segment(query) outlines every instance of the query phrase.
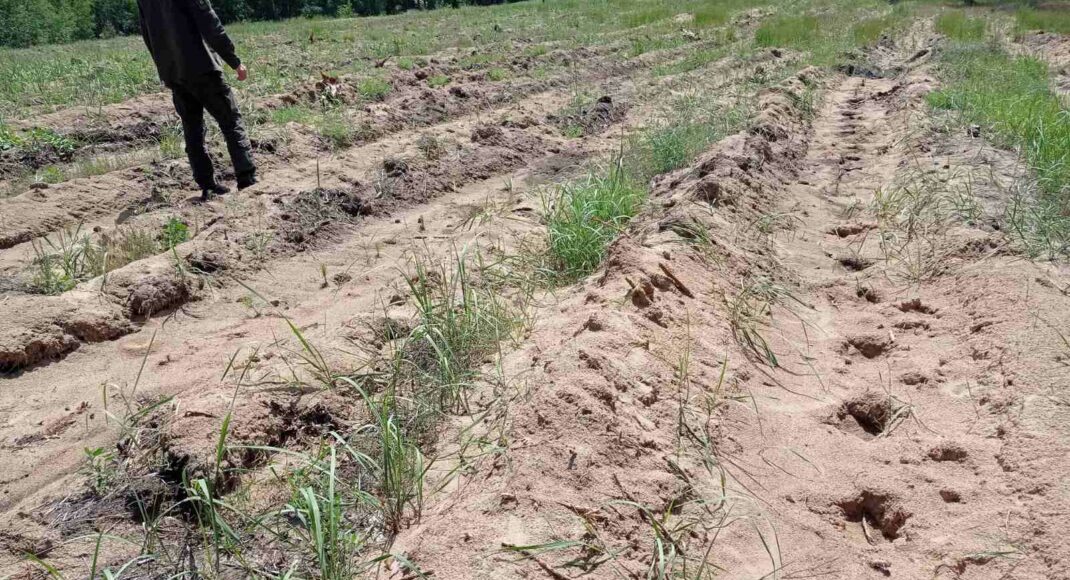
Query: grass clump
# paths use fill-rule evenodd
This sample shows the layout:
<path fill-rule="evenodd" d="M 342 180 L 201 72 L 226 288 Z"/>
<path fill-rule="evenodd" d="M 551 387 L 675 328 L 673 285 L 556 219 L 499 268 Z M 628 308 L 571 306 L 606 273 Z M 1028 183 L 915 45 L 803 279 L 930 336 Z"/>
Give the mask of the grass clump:
<path fill-rule="evenodd" d="M 57 184 L 66 181 L 67 177 L 61 168 L 53 165 L 51 166 L 46 166 L 40 170 L 37 176 L 38 181 L 49 184 Z"/>
<path fill-rule="evenodd" d="M 1016 25 L 1019 32 L 1024 32 L 1040 30 L 1064 34 L 1070 34 L 1070 13 L 1065 10 L 1047 9 L 1023 8 L 1016 12 Z"/>
<path fill-rule="evenodd" d="M 161 130 L 158 144 L 158 148 L 160 156 L 163 160 L 177 159 L 184 156 L 184 139 L 181 127 L 177 125 L 170 125 Z"/>
<path fill-rule="evenodd" d="M 390 82 L 381 78 L 369 78 L 363 80 L 358 84 L 357 88 L 362 97 L 368 100 L 375 101 L 382 101 L 393 89 Z"/>
<path fill-rule="evenodd" d="M 984 39 L 987 26 L 986 20 L 982 18 L 975 18 L 968 16 L 963 10 L 952 10 L 941 13 L 936 20 L 935 27 L 939 33 L 957 41 L 964 42 L 980 41 Z"/>
<path fill-rule="evenodd" d="M 657 66 L 654 70 L 654 74 L 658 76 L 666 76 L 682 74 L 703 68 L 711 63 L 727 56 L 729 52 L 726 46 L 737 40 L 735 31 L 730 29 L 716 30 L 717 35 L 713 47 L 693 51 L 677 61 Z"/>
<path fill-rule="evenodd" d="M 33 273 L 31 288 L 43 294 L 58 294 L 71 289 L 80 281 L 88 277 L 89 270 L 86 258 L 86 249 L 89 244 L 89 238 L 81 233 L 80 227 L 72 231 L 60 230 L 54 239 L 48 236 L 32 242 L 35 257 L 32 263 Z"/>
<path fill-rule="evenodd" d="M 326 145 L 331 149 L 344 149 L 354 144 L 358 137 L 358 133 L 343 112 L 332 111 L 316 118 L 314 122 L 318 133 Z"/>
<path fill-rule="evenodd" d="M 482 276 L 473 272 L 472 267 L 481 274 L 488 271 L 480 256 L 469 257 L 463 252 L 449 265 L 432 266 L 422 261 L 415 263 L 416 275 L 409 280 L 409 288 L 417 309 L 418 324 L 410 334 L 401 352 L 406 364 L 416 374 L 415 383 L 428 386 L 422 396 L 428 398 L 427 407 L 449 411 L 467 410 L 466 389 L 477 376 L 478 370 L 487 356 L 497 351 L 501 343 L 510 339 L 522 318 L 521 309 L 514 305 Z"/>
<path fill-rule="evenodd" d="M 161 242 L 165 250 L 171 250 L 176 246 L 189 240 L 189 228 L 187 224 L 175 217 L 171 217 L 165 224 L 161 233 Z"/>
<path fill-rule="evenodd" d="M 14 130 L 2 122 L 0 122 L 0 152 L 10 150 L 16 148 L 21 142 L 21 140 Z"/>
<path fill-rule="evenodd" d="M 427 81 L 428 86 L 432 88 L 440 88 L 450 84 L 451 80 L 449 76 L 443 75 L 435 75 L 428 78 Z"/>
<path fill-rule="evenodd" d="M 308 107 L 303 105 L 292 105 L 278 108 L 271 112 L 271 119 L 273 123 L 283 125 L 292 122 L 304 124 L 309 122 L 316 114 Z"/>
<path fill-rule="evenodd" d="M 625 26 L 628 28 L 635 28 L 652 24 L 665 19 L 670 18 L 673 14 L 669 7 L 663 5 L 659 6 L 646 7 L 627 15 L 625 19 Z"/>
<path fill-rule="evenodd" d="M 697 8 L 693 13 L 694 18 L 693 22 L 696 27 L 706 27 L 719 26 L 727 22 L 732 13 L 727 7 L 716 5 L 707 5 Z"/>
<path fill-rule="evenodd" d="M 136 227 L 121 227 L 110 233 L 104 233 L 97 237 L 82 232 L 81 226 L 67 230 L 62 230 L 54 236 L 48 236 L 33 242 L 35 256 L 31 264 L 30 289 L 38 293 L 54 295 L 68 291 L 80 282 L 104 275 L 135 261 L 147 258 L 172 249 L 190 238 L 189 226 L 177 218 L 173 217 L 158 230 Z"/>
<path fill-rule="evenodd" d="M 594 171 L 584 179 L 559 186 L 543 198 L 543 213 L 547 231 L 545 251 L 536 267 L 542 278 L 552 284 L 570 284 L 593 272 L 603 260 L 606 249 L 640 210 L 648 195 L 648 184 L 653 177 L 684 167 L 715 142 L 743 127 L 749 118 L 748 110 L 741 102 L 729 107 L 719 104 L 709 105 L 692 98 L 685 98 L 672 107 L 672 116 L 631 138 L 621 156 L 617 158 L 608 170 Z"/>
<path fill-rule="evenodd" d="M 821 35 L 822 23 L 818 18 L 810 15 L 784 15 L 775 17 L 759 27 L 755 33 L 755 42 L 760 47 L 776 47 L 805 48 Z"/>
<path fill-rule="evenodd" d="M 63 136 L 48 128 L 33 128 L 26 132 L 25 136 L 22 138 L 23 146 L 30 151 L 39 151 L 50 150 L 54 151 L 61 156 L 68 156 L 74 153 L 77 146 L 75 142 L 69 138 Z"/>
<path fill-rule="evenodd" d="M 1065 253 L 1070 240 L 1070 118 L 1062 101 L 1050 88 L 1047 65 L 1036 58 L 1012 56 L 997 47 L 974 43 L 950 48 L 942 55 L 941 74 L 947 80 L 946 87 L 929 95 L 929 103 L 935 108 L 956 111 L 963 122 L 983 126 L 989 139 L 1002 146 L 1015 149 L 1035 172 L 1038 190 L 1030 202 L 1016 202 L 1011 213 L 1013 229 L 1034 248 L 1044 248 L 1050 253 Z"/>
<path fill-rule="evenodd" d="M 548 251 L 550 263 L 550 276 L 560 282 L 567 283 L 580 279 L 595 270 L 602 261 L 607 247 L 638 212 L 647 195 L 646 190 L 629 175 L 619 160 L 606 174 L 592 174 L 582 181 L 561 186 L 544 200 L 548 233 Z"/>
<path fill-rule="evenodd" d="M 742 129 L 751 115 L 742 98 L 732 105 L 705 102 L 702 97 L 686 96 L 675 101 L 668 116 L 640 132 L 631 139 L 625 153 L 625 164 L 636 181 L 645 182 L 656 176 L 684 167 L 711 145 L 728 135 Z"/>
<path fill-rule="evenodd" d="M 851 34 L 855 44 L 859 46 L 871 46 L 877 43 L 883 35 L 896 26 L 899 21 L 895 16 L 887 16 L 867 19 L 857 23 L 851 29 Z"/>
<path fill-rule="evenodd" d="M 950 81 L 947 87 L 929 94 L 928 100 L 935 108 L 958 110 L 966 121 L 983 125 L 1003 144 L 1018 148 L 1037 172 L 1042 188 L 1051 193 L 1061 192 L 1070 182 L 1070 118 L 1060 99 L 1050 90 L 1047 64 L 1032 57 L 1013 57 L 999 49 L 989 46 L 971 46 L 947 51 L 943 58 L 942 72 Z"/>

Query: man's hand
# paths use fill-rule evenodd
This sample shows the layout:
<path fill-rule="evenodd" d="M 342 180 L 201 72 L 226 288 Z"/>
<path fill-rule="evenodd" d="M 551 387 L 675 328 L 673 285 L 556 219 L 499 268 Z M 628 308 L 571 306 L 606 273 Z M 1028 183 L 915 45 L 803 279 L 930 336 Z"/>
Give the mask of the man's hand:
<path fill-rule="evenodd" d="M 248 71 L 244 63 L 236 69 L 237 79 L 240 81 L 245 81 L 248 76 Z"/>

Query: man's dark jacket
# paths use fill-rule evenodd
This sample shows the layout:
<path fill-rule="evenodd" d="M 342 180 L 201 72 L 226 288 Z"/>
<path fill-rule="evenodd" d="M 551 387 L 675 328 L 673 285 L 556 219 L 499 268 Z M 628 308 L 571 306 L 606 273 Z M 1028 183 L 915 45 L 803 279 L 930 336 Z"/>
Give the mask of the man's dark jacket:
<path fill-rule="evenodd" d="M 156 65 L 161 80 L 168 86 L 194 81 L 206 74 L 221 71 L 220 58 L 232 68 L 236 69 L 241 63 L 234 46 L 218 17 L 207 0 L 138 0 L 140 23 L 142 35 Z"/>

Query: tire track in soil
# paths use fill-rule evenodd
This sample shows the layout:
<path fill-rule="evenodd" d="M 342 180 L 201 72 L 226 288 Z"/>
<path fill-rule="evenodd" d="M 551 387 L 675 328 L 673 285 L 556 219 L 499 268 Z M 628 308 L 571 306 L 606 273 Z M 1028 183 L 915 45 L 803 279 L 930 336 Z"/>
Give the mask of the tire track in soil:
<path fill-rule="evenodd" d="M 170 216 L 181 215 L 186 222 L 208 224 L 191 245 L 180 247 L 180 256 L 193 255 L 193 263 L 206 263 L 213 269 L 228 262 L 235 266 L 254 258 L 244 251 L 234 255 L 244 240 L 262 228 L 265 214 L 272 230 L 285 230 L 286 243 L 272 244 L 271 260 L 307 246 L 310 233 L 318 235 L 319 226 L 292 222 L 304 211 L 290 206 L 309 196 L 280 185 L 304 182 L 339 188 L 335 193 L 360 205 L 359 214 L 381 214 L 451 191 L 456 185 L 525 163 L 528 157 L 549 155 L 560 159 L 551 165 L 570 166 L 590 153 L 557 135 L 551 126 L 561 122 L 554 115 L 565 103 L 565 93 L 549 91 L 489 113 L 500 120 L 486 124 L 483 111 L 419 132 L 403 133 L 390 140 L 349 150 L 330 160 L 331 169 L 320 172 L 319 160 L 307 160 L 303 165 L 281 168 L 254 194 L 273 203 L 227 204 L 224 213 L 217 212 L 214 204 L 157 210 L 134 218 L 154 231 Z M 57 297 L 6 297 L 7 306 L 22 311 L 0 341 L 0 363 L 8 367 L 21 367 L 60 356 L 84 343 L 110 340 L 134 330 L 127 318 L 150 316 L 162 310 L 175 308 L 194 296 L 169 264 L 169 254 L 132 264 L 83 286 L 82 290 Z M 420 164 L 397 178 L 399 186 L 386 205 L 371 199 L 379 196 L 378 185 L 368 184 L 377 167 L 412 154 L 420 137 L 431 134 L 439 138 L 464 140 L 466 133 L 472 132 L 472 146 L 458 159 L 447 158 Z M 600 88 L 625 102 L 600 103 L 587 113 L 595 124 L 589 128 L 600 133 L 620 119 L 639 93 L 630 79 L 616 79 Z M 9 249 L 0 261 L 0 267 L 10 271 L 33 258 Z M 650 105 L 640 102 L 629 123 L 650 112 Z M 744 64 L 728 57 L 711 68 L 719 69 Z M 717 89 L 740 82 L 740 78 L 730 77 L 716 81 Z M 97 291 L 109 297 L 119 308 L 94 299 Z M 778 60 L 779 56 L 769 53 L 758 56 L 757 61 Z M 312 217 L 351 221 L 346 215 Z M 24 310 L 22 304 L 45 306 L 43 313 L 33 306 Z M 592 134 L 586 139 L 598 143 Z M 79 310 L 73 317 L 67 312 Z"/>
<path fill-rule="evenodd" d="M 386 219 L 371 220 L 327 250 L 305 252 L 275 262 L 270 269 L 247 277 L 245 283 L 280 306 L 264 306 L 265 315 L 256 315 L 238 301 L 246 292 L 238 287 L 218 289 L 214 299 L 190 304 L 168 319 L 149 323 L 145 330 L 109 344 L 85 344 L 62 361 L 37 368 L 7 381 L 0 399 L 0 461 L 13 468 L 5 475 L 0 509 L 9 515 L 24 508 L 29 513 L 36 504 L 21 504 L 26 497 L 78 487 L 69 480 L 84 458 L 81 448 L 105 444 L 115 436 L 105 424 L 99 389 L 105 383 L 130 390 L 134 373 L 146 351 L 151 333 L 157 332 L 139 392 L 167 395 L 201 392 L 211 407 L 220 371 L 237 346 L 272 345 L 284 353 L 289 341 L 278 333 L 284 324 L 273 311 L 297 321 L 313 321 L 304 327 L 309 339 L 328 352 L 343 333 L 345 323 L 382 309 L 382 302 L 399 291 L 399 268 L 406 264 L 414 251 L 426 252 L 433 258 L 442 258 L 452 246 L 475 242 L 509 244 L 512 236 L 538 225 L 528 219 L 497 220 L 486 227 L 464 228 L 460 224 L 488 201 L 503 205 L 505 215 L 527 216 L 528 203 L 502 188 L 503 179 L 519 184 L 534 176 L 530 167 L 509 173 L 465 186 L 449 197 L 412 209 L 401 210 Z M 72 400 L 88 406 L 86 428 L 74 425 L 48 431 L 55 414 Z M 348 271 L 354 280 L 323 290 L 318 273 L 323 264 L 332 275 Z M 424 247 L 419 240 L 433 242 Z"/>
<path fill-rule="evenodd" d="M 178 248 L 183 259 L 194 253 L 193 263 L 202 262 L 207 254 L 212 269 L 227 269 L 232 276 L 248 270 L 242 263 L 256 258 L 247 249 L 249 238 L 265 227 L 276 233 L 266 256 L 270 262 L 309 248 L 319 239 L 344 235 L 342 224 L 356 223 L 370 215 L 383 216 L 451 192 L 465 184 L 507 174 L 523 165 L 572 168 L 595 151 L 605 150 L 607 139 L 592 135 L 578 144 L 561 137 L 548 123 L 554 112 L 567 104 L 567 94 L 549 91 L 506 107 L 457 119 L 421 133 L 456 142 L 458 149 L 433 160 L 419 160 L 417 133 L 405 133 L 395 138 L 345 152 L 330 160 L 330 169 L 321 172 L 317 159 L 277 171 L 256 188 L 252 202 L 239 205 L 224 203 L 223 213 L 214 205 L 163 210 L 144 217 L 154 231 L 168 215 L 185 214 L 186 222 L 211 224 L 191 242 Z M 61 356 L 83 343 L 110 340 L 134 330 L 131 320 L 156 314 L 192 299 L 195 293 L 173 266 L 170 252 L 123 267 L 61 296 L 5 296 L 3 304 L 17 314 L 0 336 L 0 368 L 16 369 Z M 623 120 L 626 107 L 611 105 L 607 120 L 615 124 Z M 377 170 L 389 181 L 389 192 L 378 192 Z M 353 211 L 339 211 L 338 204 L 358 205 Z M 291 186 L 301 183 L 309 184 L 307 190 L 297 191 Z M 315 184 L 322 183 L 325 192 L 316 193 Z M 19 260 L 12 250 L 4 258 Z M 619 83 L 606 90 L 621 91 Z"/>
<path fill-rule="evenodd" d="M 621 503 L 651 505 L 668 526 L 679 525 L 713 478 L 680 448 L 678 373 L 673 346 L 685 332 L 694 369 L 691 383 L 702 392 L 718 389 L 721 353 L 732 362 L 724 396 L 741 398 L 716 419 L 714 456 L 730 477 L 729 497 L 754 497 L 753 503 L 731 500 L 733 516 L 772 527 L 776 538 L 772 565 L 782 577 L 883 578 L 1066 578 L 1070 553 L 1059 529 L 1070 495 L 1062 479 L 1070 459 L 1070 403 L 1063 390 L 1070 379 L 1069 358 L 1052 329 L 1070 326 L 1065 269 L 1042 267 L 1003 251 L 1000 235 L 949 222 L 942 267 L 915 284 L 901 282 L 901 263 L 885 259 L 863 215 L 877 188 L 891 188 L 914 173 L 966 169 L 981 174 L 1000 165 L 970 167 L 969 144 L 927 132 L 923 96 L 935 84 L 920 61 L 896 79 L 835 78 L 807 133 L 770 99 L 766 125 L 720 144 L 686 173 L 666 176 L 656 197 L 676 217 L 636 219 L 659 231 L 702 201 L 714 206 L 714 247 L 729 254 L 717 265 L 695 260 L 671 235 L 630 236 L 615 243 L 604 268 L 534 330 L 526 346 L 502 363 L 530 383 L 511 410 L 510 449 L 431 508 L 394 546 L 438 578 L 580 576 L 569 567 L 592 550 L 533 551 L 521 559 L 501 546 L 537 545 L 550 540 L 575 540 L 615 554 L 586 574 L 593 577 L 642 576 L 652 563 L 650 529 Z M 748 246 L 729 232 L 757 219 L 749 210 L 798 216 L 798 224 L 774 244 L 782 279 L 798 280 L 798 305 L 778 308 L 766 333 L 782 364 L 780 369 L 738 362 L 748 357 L 734 346 L 722 306 L 710 297 L 735 291 L 730 280 L 763 273 L 763 244 Z M 714 523 L 713 561 L 732 577 L 770 577 L 769 545 L 744 524 L 723 528 Z M 690 291 L 684 297 L 656 272 L 666 262 Z M 686 539 L 700 541 L 704 532 L 698 525 Z"/>
<path fill-rule="evenodd" d="M 778 316 L 776 348 L 788 372 L 773 372 L 784 389 L 766 381 L 751 384 L 764 430 L 748 429 L 745 416 L 734 419 L 744 451 L 736 456 L 776 515 L 785 570 L 818 569 L 837 577 L 1038 578 L 1067 577 L 1070 549 L 1059 537 L 1059 516 L 1070 511 L 1070 493 L 1055 474 L 1070 470 L 1070 410 L 1052 389 L 1070 380 L 1070 370 L 1060 360 L 1055 334 L 1036 319 L 1066 329 L 1068 301 L 1055 284 L 1037 284 L 1035 280 L 1067 280 L 1066 275 L 998 251 L 1003 239 L 968 227 L 954 225 L 947 233 L 937 275 L 913 283 L 901 281 L 902 264 L 880 251 L 878 222 L 866 215 L 877 190 L 891 191 L 897 181 L 918 170 L 937 173 L 962 149 L 944 146 L 915 121 L 927 114 L 922 97 L 935 83 L 922 67 L 894 79 L 847 78 L 830 91 L 813 124 L 813 136 L 797 185 L 790 190 L 783 211 L 802 217 L 798 229 L 777 247 L 784 267 L 801 281 L 813 310 Z M 989 167 L 961 167 L 982 175 Z"/>
<path fill-rule="evenodd" d="M 365 135 L 359 137 L 354 147 L 369 145 L 401 133 L 429 128 L 463 117 L 468 117 L 571 85 L 627 77 L 679 52 L 681 47 L 653 52 L 628 62 L 611 60 L 612 51 L 605 47 L 599 49 L 561 50 L 538 56 L 517 58 L 510 66 L 518 71 L 528 70 L 533 62 L 572 63 L 582 58 L 583 68 L 548 79 L 521 78 L 509 83 L 488 83 L 481 71 L 462 70 L 450 61 L 415 71 L 394 70 L 392 80 L 395 90 L 383 101 L 366 104 L 362 115 L 354 121 L 355 125 L 365 125 Z M 42 190 L 34 189 L 10 198 L 0 199 L 0 223 L 0 251 L 77 223 L 98 220 L 127 212 L 145 200 L 151 201 L 171 189 L 194 189 L 184 159 L 118 170 L 104 175 L 67 181 Z M 107 116 L 121 115 L 134 120 L 133 125 L 108 130 L 119 135 L 158 132 L 159 126 L 144 120 L 145 113 L 131 115 L 130 108 L 142 105 L 152 108 L 169 106 L 154 97 L 145 97 L 110 107 Z M 295 88 L 290 94 L 268 96 L 258 100 L 258 108 L 270 110 L 289 104 L 318 104 L 321 90 L 309 84 Z M 290 151 L 275 151 L 276 145 L 267 141 L 259 152 L 262 175 L 286 164 Z M 347 106 L 358 104 L 358 89 L 351 79 L 342 78 L 339 83 L 339 100 Z M 440 72 L 451 73 L 456 79 L 447 87 L 429 90 L 422 79 Z M 318 145 L 302 141 L 317 139 L 300 135 L 294 154 L 319 156 Z M 79 126 L 87 123 L 83 115 L 74 109 L 49 116 Z M 229 162 L 222 157 L 213 156 L 222 175 L 228 176 Z M 74 132 L 92 132 L 89 128 L 81 127 Z"/>
<path fill-rule="evenodd" d="M 463 79 L 441 89 L 427 89 L 419 75 L 420 71 L 393 70 L 392 84 L 397 88 L 384 101 L 367 104 L 361 122 L 371 123 L 369 136 L 359 138 L 356 147 L 367 146 L 405 132 L 423 130 L 466 116 L 478 116 L 480 112 L 572 86 L 610 81 L 617 83 L 633 78 L 635 74 L 694 50 L 723 45 L 719 35 L 711 34 L 709 38 L 666 49 L 654 50 L 623 62 L 616 59 L 615 54 L 630 45 L 619 42 L 578 49 L 557 49 L 542 55 L 518 57 L 508 64 L 515 73 L 530 70 L 533 62 L 552 62 L 578 68 L 549 79 L 522 78 L 516 82 L 500 84 L 488 83 L 482 70 L 467 70 L 455 65 L 461 56 L 448 56 L 441 62 L 429 65 L 431 71 L 442 70 L 462 75 Z M 31 190 L 17 196 L 0 200 L 0 252 L 77 223 L 92 222 L 125 214 L 157 199 L 157 194 L 172 189 L 193 189 L 185 160 L 118 170 L 107 174 L 60 183 L 45 190 Z M 283 95 L 272 95 L 258 100 L 260 106 L 272 109 L 290 102 L 302 103 L 317 98 L 318 90 L 310 83 Z M 143 104 L 151 109 L 169 106 L 157 95 L 144 95 L 127 102 L 109 106 L 105 117 L 131 118 L 130 109 Z M 46 116 L 58 123 L 71 123 L 83 132 L 93 132 L 86 119 L 97 118 L 72 108 Z M 261 157 L 264 170 L 287 166 L 287 155 L 276 154 L 274 144 L 266 142 Z M 133 126 L 115 129 L 122 135 L 145 130 L 144 112 L 133 116 Z M 740 15 L 741 28 L 748 30 L 756 26 L 763 12 L 751 11 Z M 357 89 L 352 79 L 342 77 L 341 83 L 349 102 L 356 98 Z M 219 156 L 217 166 L 225 170 L 229 163 Z M 298 149 L 308 149 L 308 143 L 300 143 Z"/>
<path fill-rule="evenodd" d="M 12 381 L 0 401 L 4 462 L 21 466 L 4 483 L 2 509 L 8 513 L 35 513 L 43 498 L 61 496 L 72 488 L 75 468 L 83 461 L 82 447 L 108 444 L 113 434 L 103 424 L 101 404 L 95 398 L 86 396 L 88 385 L 109 384 L 129 388 L 132 379 L 117 369 L 138 367 L 148 345 L 148 330 L 159 330 L 140 391 L 165 394 L 194 393 L 185 416 L 211 417 L 217 402 L 218 370 L 224 367 L 236 344 L 275 344 L 280 321 L 271 316 L 250 317 L 248 309 L 236 302 L 245 291 L 233 287 L 218 289 L 214 300 L 187 305 L 166 320 L 149 322 L 146 329 L 109 345 L 84 345 L 65 360 L 35 369 Z M 389 293 L 398 279 L 397 265 L 405 263 L 411 251 L 403 240 L 431 240 L 432 255 L 439 256 L 453 243 L 478 240 L 488 245 L 509 246 L 513 236 L 537 226 L 527 219 L 502 221 L 506 227 L 497 225 L 466 231 L 457 227 L 477 210 L 497 203 L 520 218 L 530 218 L 532 208 L 527 200 L 518 200 L 500 187 L 503 182 L 520 183 L 547 179 L 536 162 L 528 167 L 464 186 L 453 195 L 413 208 L 402 208 L 387 218 L 370 219 L 325 248 L 317 248 L 272 262 L 270 270 L 252 274 L 246 282 L 277 302 L 278 309 L 294 320 L 352 321 L 380 310 L 383 291 Z M 327 265 L 329 273 L 343 270 L 361 262 L 353 281 L 333 290 L 320 289 L 320 265 Z M 338 326 L 313 323 L 305 330 L 319 346 L 337 340 Z M 78 401 L 78 424 L 84 420 L 86 427 L 75 427 L 66 415 L 55 414 L 62 401 Z M 588 151 L 617 149 L 616 139 L 588 137 Z M 31 529 L 41 524 L 23 518 L 20 525 Z M 77 383 L 68 380 L 77 367 Z M 551 166 L 544 169 L 555 173 L 562 168 Z M 633 114 L 625 122 L 638 122 Z"/>
<path fill-rule="evenodd" d="M 130 388 L 130 382 L 116 369 L 137 367 L 148 346 L 148 329 L 158 333 L 141 391 L 171 395 L 194 391 L 194 406 L 214 406 L 218 370 L 226 365 L 224 353 L 238 344 L 277 344 L 278 316 L 254 316 L 237 301 L 248 292 L 234 285 L 207 291 L 210 300 L 189 304 L 163 320 L 147 321 L 145 330 L 108 345 L 83 344 L 62 361 L 33 368 L 8 381 L 0 400 L 0 456 L 5 464 L 20 466 L 5 479 L 0 504 L 4 512 L 33 511 L 39 492 L 66 488 L 83 460 L 82 447 L 105 444 L 114 436 L 104 424 L 99 396 L 89 394 L 105 384 Z M 295 320 L 343 321 L 326 327 L 314 321 L 305 331 L 322 347 L 334 343 L 346 324 L 382 310 L 383 301 L 393 294 L 404 293 L 398 285 L 401 270 L 416 250 L 434 259 L 441 258 L 453 247 L 469 243 L 506 248 L 518 235 L 537 227 L 529 200 L 523 198 L 524 189 L 573 170 L 587 157 L 618 148 L 617 138 L 591 135 L 577 149 L 536 148 L 519 163 L 509 163 L 490 176 L 478 175 L 473 180 L 449 183 L 439 194 L 451 192 L 450 196 L 425 198 L 393 208 L 387 215 L 366 217 L 357 230 L 334 228 L 328 247 L 309 246 L 301 252 L 275 256 L 266 270 L 249 272 L 244 283 L 269 297 L 277 307 L 264 307 Z M 540 94 L 519 105 L 450 122 L 435 129 L 468 139 L 468 131 L 479 132 L 477 147 L 494 147 L 509 134 L 478 129 L 497 126 L 496 121 L 519 113 L 540 118 L 563 104 L 563 94 Z M 415 134 L 386 144 L 369 145 L 367 155 L 356 155 L 360 149 L 343 153 L 337 173 L 324 177 L 326 186 L 347 175 L 361 175 L 394 152 L 412 151 Z M 348 272 L 353 280 L 322 289 L 319 270 L 322 264 L 332 273 Z M 54 411 L 73 400 L 79 401 L 79 419 L 88 416 L 82 429 Z M 499 215 L 518 219 L 496 219 L 486 226 L 468 227 L 464 222 L 487 208 Z M 287 171 L 286 183 L 310 181 L 312 161 Z M 226 236 L 226 229 L 205 233 L 206 243 Z M 142 261 L 168 268 L 166 257 Z M 540 138 L 551 144 L 561 139 L 548 134 Z M 47 302 L 50 297 L 32 297 L 36 304 Z M 521 186 L 516 192 L 504 186 L 507 182 Z M 82 295 L 78 299 L 90 303 L 94 298 Z M 78 381 L 69 380 L 76 367 Z M 524 135 L 524 129 L 506 129 Z M 633 124 L 635 118 L 617 120 Z"/>

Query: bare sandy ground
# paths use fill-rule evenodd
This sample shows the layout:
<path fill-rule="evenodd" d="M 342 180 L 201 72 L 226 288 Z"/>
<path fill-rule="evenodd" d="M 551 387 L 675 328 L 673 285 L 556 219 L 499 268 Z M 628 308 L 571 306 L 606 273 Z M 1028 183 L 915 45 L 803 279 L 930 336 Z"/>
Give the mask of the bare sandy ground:
<path fill-rule="evenodd" d="M 392 547 L 435 578 L 641 578 L 671 559 L 675 572 L 739 578 L 1070 578 L 1070 548 L 1062 534 L 1070 507 L 1070 413 L 1064 387 L 1069 379 L 1070 277 L 1063 266 L 1033 263 L 1016 253 L 998 227 L 997 213 L 1023 171 L 1012 154 L 932 121 L 923 96 L 938 85 L 928 58 L 935 39 L 921 32 L 876 50 L 871 59 L 887 73 L 871 79 L 806 69 L 759 96 L 756 120 L 747 131 L 725 138 L 687 167 L 654 180 L 649 206 L 613 246 L 602 270 L 575 287 L 539 298 L 535 324 L 499 364 L 506 385 L 486 385 L 474 396 L 486 413 L 457 418 L 451 434 L 475 432 L 496 444 L 474 455 L 462 477 L 442 477 L 421 518 L 402 532 Z M 655 109 L 640 71 L 671 51 L 630 70 L 606 70 L 596 54 L 582 54 L 580 78 L 611 98 L 582 139 L 568 138 L 555 124 L 577 78 L 492 88 L 476 78 L 433 94 L 412 87 L 360 113 L 376 128 L 367 141 L 331 154 L 300 130 L 264 153 L 265 180 L 253 190 L 200 206 L 190 200 L 182 161 L 135 167 L 1 200 L 0 269 L 15 279 L 33 256 L 30 240 L 78 222 L 107 229 L 125 224 L 158 224 L 173 214 L 203 226 L 176 253 L 203 271 L 187 279 L 167 254 L 144 260 L 57 297 L 44 297 L 0 287 L 5 326 L 0 335 L 0 437 L 0 574 L 31 574 L 24 553 L 60 562 L 66 571 L 85 569 L 94 547 L 84 535 L 133 525 L 125 513 L 82 510 L 84 449 L 113 446 L 121 412 L 169 396 L 169 451 L 193 466 L 211 456 L 234 390 L 219 377 L 234 359 L 246 360 L 262 386 L 239 394 L 233 438 L 245 444 L 300 447 L 350 422 L 354 401 L 330 392 L 295 391 L 287 381 L 300 351 L 286 319 L 341 365 L 352 345 L 369 344 L 368 323 L 408 313 L 405 279 L 414 254 L 436 261 L 468 246 L 507 253 L 540 228 L 534 191 L 619 148 L 619 134 L 648 123 Z M 769 52 L 745 61 L 728 58 L 699 73 L 710 91 L 739 82 L 738 70 L 777 66 L 785 57 Z M 429 133 L 449 144 L 442 158 L 422 157 L 417 143 Z M 152 108 L 155 96 L 113 110 Z M 393 195 L 379 195 L 385 177 Z"/>

